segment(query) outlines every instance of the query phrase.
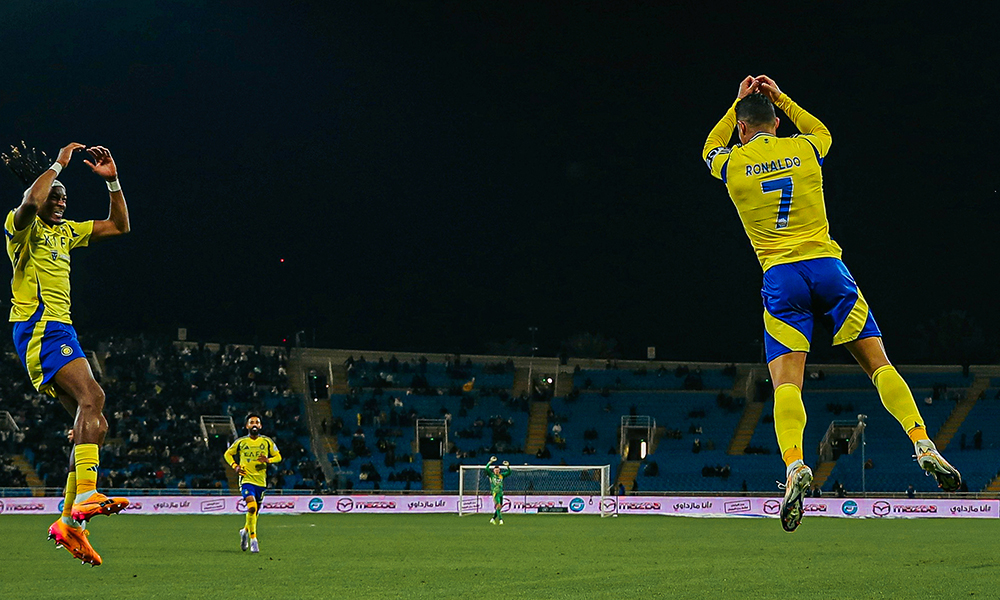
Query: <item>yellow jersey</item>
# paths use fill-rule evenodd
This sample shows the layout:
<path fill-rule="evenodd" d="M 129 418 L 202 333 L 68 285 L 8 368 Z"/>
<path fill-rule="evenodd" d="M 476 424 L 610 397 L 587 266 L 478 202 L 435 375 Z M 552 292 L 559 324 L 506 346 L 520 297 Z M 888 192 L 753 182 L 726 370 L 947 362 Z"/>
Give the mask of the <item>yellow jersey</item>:
<path fill-rule="evenodd" d="M 70 277 L 70 250 L 88 245 L 94 228 L 94 221 L 77 222 L 65 220 L 53 227 L 37 216 L 29 226 L 17 232 L 14 227 L 15 210 L 9 211 L 4 224 L 7 252 L 13 268 L 12 289 L 12 307 L 9 320 L 14 323 L 28 321 L 40 310 L 39 321 L 52 321 L 71 324 Z"/>
<path fill-rule="evenodd" d="M 782 138 L 763 132 L 757 134 L 745 144 L 738 144 L 731 148 L 726 147 L 736 126 L 735 103 L 708 136 L 702 155 L 713 176 L 724 182 L 764 271 L 775 265 L 822 257 L 841 258 L 842 250 L 830 237 L 822 184 L 822 163 L 832 144 L 831 134 L 824 124 L 801 108 L 783 93 L 774 105 L 785 113 L 802 133 Z"/>
<path fill-rule="evenodd" d="M 281 462 L 281 456 L 276 445 L 271 438 L 259 434 L 256 439 L 246 436 L 237 439 L 228 449 L 225 453 L 227 463 L 231 465 L 237 462 L 246 469 L 246 474 L 240 476 L 239 484 L 249 483 L 266 488 L 266 472 L 267 464 Z M 257 459 L 261 456 L 268 457 L 268 463 L 262 463 Z"/>

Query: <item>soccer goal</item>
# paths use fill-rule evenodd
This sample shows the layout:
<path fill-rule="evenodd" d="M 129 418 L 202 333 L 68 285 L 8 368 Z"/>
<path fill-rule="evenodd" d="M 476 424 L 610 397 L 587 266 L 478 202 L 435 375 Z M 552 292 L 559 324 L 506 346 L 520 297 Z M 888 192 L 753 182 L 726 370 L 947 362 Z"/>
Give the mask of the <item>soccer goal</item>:
<path fill-rule="evenodd" d="M 517 513 L 580 512 L 599 513 L 603 516 L 611 516 L 614 511 L 614 503 L 609 501 L 610 484 L 610 466 L 510 465 L 511 474 L 504 479 L 504 511 Z M 463 515 L 493 512 L 490 486 L 484 465 L 460 465 L 458 514 Z"/>

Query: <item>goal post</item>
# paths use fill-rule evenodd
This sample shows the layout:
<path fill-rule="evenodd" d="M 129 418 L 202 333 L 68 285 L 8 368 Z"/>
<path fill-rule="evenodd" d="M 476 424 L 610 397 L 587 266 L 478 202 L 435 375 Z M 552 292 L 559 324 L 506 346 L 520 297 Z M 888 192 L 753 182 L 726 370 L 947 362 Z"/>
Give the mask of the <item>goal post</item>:
<path fill-rule="evenodd" d="M 511 474 L 504 479 L 504 511 L 517 513 L 546 512 L 599 513 L 603 516 L 611 516 L 614 512 L 614 503 L 607 501 L 610 493 L 610 465 L 565 466 L 559 465 L 510 465 Z M 493 513 L 493 508 L 490 486 L 485 465 L 460 465 L 458 511 L 461 516 L 482 513 Z"/>

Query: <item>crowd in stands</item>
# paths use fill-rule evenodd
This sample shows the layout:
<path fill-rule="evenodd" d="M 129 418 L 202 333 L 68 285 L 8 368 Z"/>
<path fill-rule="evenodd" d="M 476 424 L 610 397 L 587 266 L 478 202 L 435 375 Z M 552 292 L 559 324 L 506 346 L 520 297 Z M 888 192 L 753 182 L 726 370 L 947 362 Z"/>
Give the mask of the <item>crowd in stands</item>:
<path fill-rule="evenodd" d="M 222 453 L 231 441 L 228 436 L 204 438 L 199 421 L 201 415 L 230 415 L 242 436 L 244 416 L 251 410 L 262 413 L 266 433 L 276 440 L 285 461 L 268 475 L 271 487 L 322 490 L 327 482 L 309 452 L 301 400 L 290 393 L 285 353 L 234 347 L 212 350 L 203 346 L 154 343 L 141 337 L 108 339 L 83 346 L 98 349 L 109 429 L 101 460 L 101 488 L 228 488 Z M 333 415 L 318 428 L 339 441 L 338 463 L 357 474 L 345 486 L 402 482 L 395 489 L 419 488 L 423 474 L 412 431 L 418 418 L 442 419 L 449 423 L 448 470 L 457 470 L 457 460 L 522 452 L 524 422 L 533 400 L 528 394 L 511 394 L 514 366 L 511 361 L 480 365 L 458 356 L 449 357 L 442 366 L 422 357 L 408 362 L 392 356 L 387 360 L 347 359 L 349 393 L 336 399 Z M 642 389 L 679 390 L 693 403 L 658 425 L 658 441 L 684 440 L 673 448 L 698 454 L 692 475 L 710 487 L 733 477 L 736 483 L 746 476 L 747 462 L 722 463 L 727 440 L 710 424 L 721 415 L 734 421 L 746 402 L 725 388 L 715 395 L 719 372 L 681 365 L 674 369 L 619 371 L 592 371 L 582 374 L 601 379 L 598 412 L 615 421 L 625 413 L 637 417 L 647 404 L 615 398 L 637 377 L 670 377 L 672 387 L 649 386 Z M 9 410 L 19 430 L 0 428 L 0 487 L 21 487 L 27 479 L 8 456 L 23 453 L 49 488 L 63 485 L 70 447 L 67 435 L 71 420 L 57 400 L 34 391 L 9 342 L 0 360 L 0 408 Z M 605 452 L 615 456 L 620 449 L 598 430 L 599 419 L 570 420 L 582 392 L 594 383 L 583 379 L 559 404 L 547 414 L 546 444 L 535 454 L 538 459 L 556 458 L 561 464 Z M 848 397 L 825 404 L 829 413 L 851 415 L 865 402 Z M 928 399 L 958 400 L 965 391 L 936 383 Z M 955 439 L 962 450 L 984 448 L 982 430 Z M 667 477 L 653 460 L 646 460 L 634 489 L 647 478 Z M 508 387 L 481 387 L 475 382 L 486 375 L 507 376 Z M 744 454 L 769 454 L 775 451 L 758 437 Z M 759 428 L 774 423 L 770 411 L 764 410 Z M 816 372 L 816 378 L 835 382 L 838 375 Z M 733 364 L 720 371 L 729 378 L 737 376 Z M 703 388 L 708 381 L 713 391 L 688 395 Z M 837 481 L 833 493 L 846 493 Z"/>
<path fill-rule="evenodd" d="M 11 458 L 7 457 L 0 457 L 0 487 L 24 487 L 28 485 L 25 474 L 14 464 Z"/>
<path fill-rule="evenodd" d="M 300 401 L 290 395 L 284 353 L 264 353 L 232 347 L 214 351 L 201 347 L 177 347 L 140 338 L 113 338 L 89 344 L 84 340 L 84 347 L 97 347 L 104 370 L 98 376 L 106 395 L 104 411 L 109 427 L 101 456 L 102 488 L 228 488 L 222 455 L 232 438 L 204 439 L 200 425 L 201 415 L 230 415 L 242 436 L 244 416 L 252 410 L 262 413 L 266 433 L 275 439 L 285 461 L 271 476 L 272 486 L 301 479 L 298 474 L 304 467 L 313 476 L 314 468 L 297 438 L 309 434 L 301 417 Z M 62 486 L 71 447 L 66 435 L 72 420 L 58 401 L 34 390 L 10 346 L 2 356 L 0 396 L 20 429 L 21 443 L 17 445 L 33 460 L 35 469 L 48 487 Z"/>

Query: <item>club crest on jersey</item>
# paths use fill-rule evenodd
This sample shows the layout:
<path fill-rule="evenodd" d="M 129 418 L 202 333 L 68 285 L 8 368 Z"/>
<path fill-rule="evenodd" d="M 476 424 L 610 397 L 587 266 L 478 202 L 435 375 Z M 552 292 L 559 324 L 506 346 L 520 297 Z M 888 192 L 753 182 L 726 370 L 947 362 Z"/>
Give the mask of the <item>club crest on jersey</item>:
<path fill-rule="evenodd" d="M 53 261 L 58 260 L 59 256 L 59 253 L 56 251 L 51 251 L 51 257 Z"/>

